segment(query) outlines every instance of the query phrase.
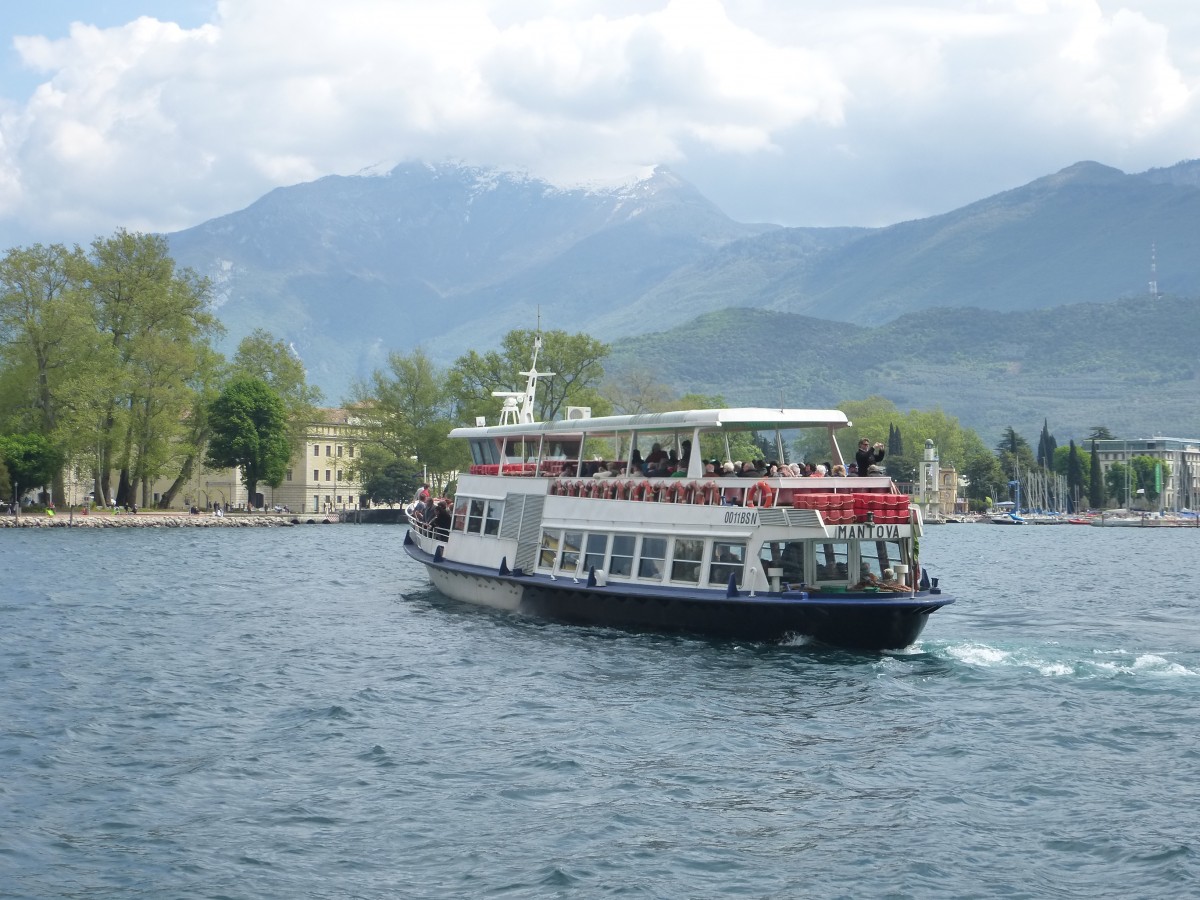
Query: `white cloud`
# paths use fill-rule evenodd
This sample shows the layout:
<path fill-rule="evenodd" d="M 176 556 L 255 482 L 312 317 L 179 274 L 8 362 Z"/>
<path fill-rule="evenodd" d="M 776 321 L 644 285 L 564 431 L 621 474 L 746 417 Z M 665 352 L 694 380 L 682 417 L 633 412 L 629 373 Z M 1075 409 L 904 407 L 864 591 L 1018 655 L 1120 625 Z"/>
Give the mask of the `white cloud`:
<path fill-rule="evenodd" d="M 1110 0 L 933 0 L 923 3 L 847 0 L 838 5 L 796 0 L 450 0 L 344 0 L 340 2 L 240 0 L 220 3 L 210 24 L 190 29 L 147 16 L 111 29 L 75 24 L 63 38 L 20 37 L 15 50 L 45 81 L 31 96 L 0 105 L 0 227 L 14 240 L 84 240 L 119 226 L 163 230 L 185 227 L 247 204 L 274 186 L 411 158 L 451 159 L 523 169 L 559 181 L 618 180 L 653 163 L 671 163 L 738 218 L 806 224 L 872 224 L 939 211 L 1088 158 L 1138 171 L 1196 154 L 1200 11 L 1179 0 L 1148 0 L 1135 11 Z"/>

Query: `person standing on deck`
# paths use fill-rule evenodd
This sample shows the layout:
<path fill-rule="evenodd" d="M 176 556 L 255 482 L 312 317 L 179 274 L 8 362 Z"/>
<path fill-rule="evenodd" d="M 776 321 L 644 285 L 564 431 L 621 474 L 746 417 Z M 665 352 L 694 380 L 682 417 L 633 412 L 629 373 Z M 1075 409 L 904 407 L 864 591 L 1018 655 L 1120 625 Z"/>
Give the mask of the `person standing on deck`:
<path fill-rule="evenodd" d="M 859 443 L 856 455 L 857 473 L 861 476 L 867 476 L 871 466 L 881 461 L 885 454 L 883 444 L 878 442 L 871 446 L 869 439 L 863 438 Z"/>

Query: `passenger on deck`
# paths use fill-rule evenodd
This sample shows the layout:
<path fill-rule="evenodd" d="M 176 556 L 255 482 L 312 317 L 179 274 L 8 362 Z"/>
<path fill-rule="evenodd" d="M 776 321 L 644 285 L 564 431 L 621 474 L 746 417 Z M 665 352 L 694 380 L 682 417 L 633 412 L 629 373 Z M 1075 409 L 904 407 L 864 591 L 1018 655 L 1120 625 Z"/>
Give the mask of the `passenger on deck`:
<path fill-rule="evenodd" d="M 856 462 L 858 474 L 864 476 L 871 474 L 870 470 L 872 466 L 880 462 L 886 456 L 882 443 L 876 442 L 873 447 L 867 437 L 860 440 L 856 454 Z"/>
<path fill-rule="evenodd" d="M 644 474 L 646 467 L 645 463 L 642 458 L 640 450 L 635 448 L 632 451 L 630 463 L 630 473 Z"/>
<path fill-rule="evenodd" d="M 433 523 L 434 528 L 439 538 L 443 539 L 447 538 L 451 527 L 451 516 L 448 503 L 443 500 L 437 500 Z"/>
<path fill-rule="evenodd" d="M 650 453 L 645 459 L 645 463 L 649 466 L 654 466 L 660 464 L 668 458 L 660 443 L 655 442 Z"/>
<path fill-rule="evenodd" d="M 722 467 L 722 475 L 727 476 L 731 476 L 735 474 L 735 462 L 727 460 Z"/>
<path fill-rule="evenodd" d="M 838 464 L 834 465 L 831 473 L 832 477 L 845 477 L 847 473 L 845 466 Z"/>

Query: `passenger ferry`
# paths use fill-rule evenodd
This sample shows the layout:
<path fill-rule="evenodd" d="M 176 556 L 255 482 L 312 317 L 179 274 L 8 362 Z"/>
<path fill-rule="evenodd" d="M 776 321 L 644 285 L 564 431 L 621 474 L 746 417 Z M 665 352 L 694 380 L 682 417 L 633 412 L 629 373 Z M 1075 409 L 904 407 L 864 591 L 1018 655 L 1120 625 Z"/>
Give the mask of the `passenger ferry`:
<path fill-rule="evenodd" d="M 499 424 L 457 428 L 449 436 L 468 442 L 473 463 L 459 478 L 449 526 L 438 528 L 414 515 L 403 545 L 410 556 L 426 566 L 433 586 L 453 599 L 562 622 L 762 641 L 805 639 L 841 647 L 873 651 L 905 648 L 918 638 L 932 613 L 953 601 L 921 570 L 917 540 L 923 527 L 920 512 L 886 475 L 811 478 L 777 474 L 748 477 L 709 473 L 704 459 L 729 458 L 730 439 L 743 431 L 774 442 L 777 459 L 785 459 L 786 442 L 809 428 L 827 433 L 831 462 L 843 464 L 835 433 L 851 424 L 839 410 L 736 408 L 593 417 L 587 409 L 570 408 L 566 420 L 535 422 L 533 413 L 537 379 L 554 374 L 536 372 L 537 344 L 524 393 L 496 393 L 505 400 Z M 638 462 L 654 446 L 677 457 L 680 471 L 670 478 L 645 474 Z"/>

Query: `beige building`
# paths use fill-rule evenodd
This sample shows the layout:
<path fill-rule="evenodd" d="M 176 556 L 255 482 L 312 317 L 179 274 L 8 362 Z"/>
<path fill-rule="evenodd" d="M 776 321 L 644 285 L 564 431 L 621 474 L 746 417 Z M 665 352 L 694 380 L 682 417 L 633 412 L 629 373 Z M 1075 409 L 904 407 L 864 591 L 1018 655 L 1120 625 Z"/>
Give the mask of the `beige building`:
<path fill-rule="evenodd" d="M 364 442 L 364 430 L 356 418 L 345 409 L 320 409 L 321 418 L 307 426 L 303 449 L 293 457 L 279 487 L 258 484 L 258 495 L 250 505 L 256 508 L 286 508 L 293 512 L 332 512 L 357 509 L 366 502 L 354 469 Z M 238 469 L 210 470 L 200 468 L 176 495 L 172 506 L 183 510 L 193 506 L 208 510 L 218 503 L 228 509 L 246 509 L 249 500 Z M 172 482 L 170 478 L 155 483 L 153 501 L 155 505 Z"/>

